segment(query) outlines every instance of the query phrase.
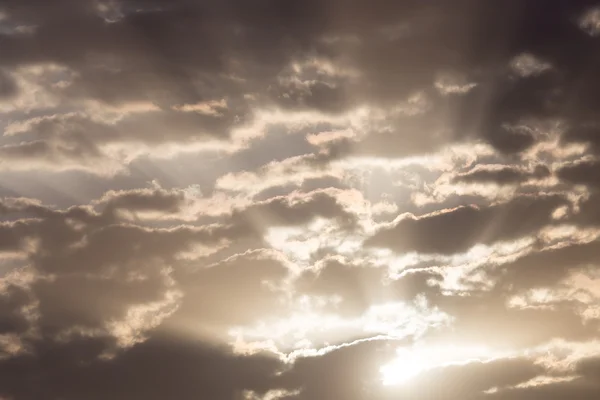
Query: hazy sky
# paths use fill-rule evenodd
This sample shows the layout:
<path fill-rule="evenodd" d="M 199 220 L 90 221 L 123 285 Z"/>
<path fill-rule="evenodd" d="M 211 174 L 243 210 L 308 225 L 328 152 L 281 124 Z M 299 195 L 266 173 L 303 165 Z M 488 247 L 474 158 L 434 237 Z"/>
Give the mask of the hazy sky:
<path fill-rule="evenodd" d="M 600 398 L 600 22 L 600 2 L 571 0 L 0 0 L 0 243 L 0 400 L 547 400 Z"/>

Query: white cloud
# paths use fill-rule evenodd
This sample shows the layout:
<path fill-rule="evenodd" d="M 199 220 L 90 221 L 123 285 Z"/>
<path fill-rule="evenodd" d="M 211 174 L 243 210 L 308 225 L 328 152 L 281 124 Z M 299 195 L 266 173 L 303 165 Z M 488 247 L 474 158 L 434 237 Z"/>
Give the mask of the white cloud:
<path fill-rule="evenodd" d="M 520 76 L 524 78 L 533 76 L 537 76 L 551 69 L 552 65 L 539 58 L 532 54 L 528 53 L 522 53 L 511 60 L 509 65 L 513 72 Z"/>
<path fill-rule="evenodd" d="M 591 36 L 596 36 L 600 35 L 600 8 L 591 8 L 583 14 L 580 18 L 579 22 L 579 26 Z"/>

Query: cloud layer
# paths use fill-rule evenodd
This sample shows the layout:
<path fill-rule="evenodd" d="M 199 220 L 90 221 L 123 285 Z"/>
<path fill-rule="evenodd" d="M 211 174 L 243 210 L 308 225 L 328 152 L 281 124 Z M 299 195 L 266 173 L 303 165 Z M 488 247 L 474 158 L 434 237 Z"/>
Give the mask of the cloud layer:
<path fill-rule="evenodd" d="M 600 4 L 593 1 L 361 0 L 0 0 L 0 291 L 0 400 L 59 399 L 196 399 L 231 400 L 420 399 L 476 400 L 597 399 L 600 395 L 600 156 L 600 81 L 597 55 L 600 50 Z"/>

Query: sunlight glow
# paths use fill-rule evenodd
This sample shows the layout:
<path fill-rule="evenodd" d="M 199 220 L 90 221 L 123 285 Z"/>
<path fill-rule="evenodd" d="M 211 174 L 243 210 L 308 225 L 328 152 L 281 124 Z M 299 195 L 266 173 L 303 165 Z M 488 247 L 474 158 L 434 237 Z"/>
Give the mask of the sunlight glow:
<path fill-rule="evenodd" d="M 394 339 L 419 338 L 432 327 L 444 326 L 450 324 L 450 317 L 436 308 L 429 306 L 424 298 L 418 298 L 414 304 L 394 302 L 372 305 L 364 313 L 353 318 L 344 318 L 332 313 L 323 313 L 321 307 L 335 299 L 312 298 L 302 309 L 283 318 L 269 318 L 249 326 L 238 326 L 230 329 L 228 333 L 231 338 L 234 351 L 239 354 L 253 354 L 261 350 L 270 351 L 288 360 L 294 354 L 310 355 L 328 348 L 332 344 L 337 348 L 342 343 L 352 342 L 358 337 L 369 340 L 380 338 Z"/>
<path fill-rule="evenodd" d="M 382 384 L 388 386 L 405 384 L 418 375 L 428 370 L 449 365 L 464 364 L 477 360 L 483 361 L 495 358 L 497 355 L 487 348 L 482 346 L 461 346 L 449 345 L 437 346 L 415 346 L 411 348 L 400 347 L 397 351 L 397 358 L 389 363 L 380 368 L 382 380 Z"/>

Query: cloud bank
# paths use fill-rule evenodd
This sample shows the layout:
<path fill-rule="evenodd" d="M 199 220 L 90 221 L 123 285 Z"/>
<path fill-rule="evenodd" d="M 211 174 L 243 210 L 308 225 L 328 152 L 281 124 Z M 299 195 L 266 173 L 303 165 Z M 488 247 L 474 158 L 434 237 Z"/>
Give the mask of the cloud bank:
<path fill-rule="evenodd" d="M 0 389 L 0 399 L 205 399 L 220 400 L 421 399 L 476 400 L 597 399 L 600 395 L 600 139 L 600 81 L 597 55 L 600 50 L 600 4 L 593 1 L 359 0 L 0 0 Z"/>

